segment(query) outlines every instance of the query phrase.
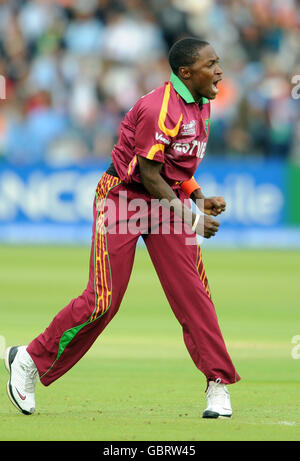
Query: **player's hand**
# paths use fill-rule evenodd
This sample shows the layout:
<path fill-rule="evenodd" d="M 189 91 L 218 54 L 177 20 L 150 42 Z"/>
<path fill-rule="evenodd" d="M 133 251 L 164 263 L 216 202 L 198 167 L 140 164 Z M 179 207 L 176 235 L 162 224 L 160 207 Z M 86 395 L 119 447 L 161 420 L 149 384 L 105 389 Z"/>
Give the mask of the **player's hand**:
<path fill-rule="evenodd" d="M 208 198 L 204 198 L 204 208 L 202 211 L 207 215 L 217 216 L 218 215 L 225 211 L 226 207 L 226 203 L 223 197 L 212 197 Z"/>
<path fill-rule="evenodd" d="M 216 235 L 216 233 L 219 229 L 220 223 L 211 217 L 206 215 L 203 215 L 199 221 L 196 228 L 196 233 L 208 239 L 209 238 Z"/>

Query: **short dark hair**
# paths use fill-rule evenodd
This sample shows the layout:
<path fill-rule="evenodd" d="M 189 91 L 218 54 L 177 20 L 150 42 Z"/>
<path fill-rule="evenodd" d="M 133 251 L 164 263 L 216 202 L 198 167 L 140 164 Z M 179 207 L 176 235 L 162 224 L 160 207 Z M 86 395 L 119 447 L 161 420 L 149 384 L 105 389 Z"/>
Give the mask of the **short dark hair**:
<path fill-rule="evenodd" d="M 173 72 L 177 75 L 179 67 L 184 66 L 188 66 L 193 64 L 199 56 L 199 50 L 209 44 L 208 42 L 197 38 L 190 37 L 181 39 L 175 42 L 170 49 L 168 57 L 170 66 Z"/>

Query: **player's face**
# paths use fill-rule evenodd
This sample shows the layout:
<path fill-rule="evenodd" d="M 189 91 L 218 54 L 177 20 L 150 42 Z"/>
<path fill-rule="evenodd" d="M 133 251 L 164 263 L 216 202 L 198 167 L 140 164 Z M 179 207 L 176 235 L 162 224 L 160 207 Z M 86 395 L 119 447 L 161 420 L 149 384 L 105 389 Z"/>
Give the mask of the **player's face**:
<path fill-rule="evenodd" d="M 192 93 L 196 100 L 200 97 L 204 97 L 208 99 L 214 99 L 219 91 L 217 87 L 218 83 L 222 78 L 223 72 L 219 65 L 219 58 L 212 46 L 208 45 L 199 50 L 199 58 L 190 66 L 180 69 L 185 69 L 185 79 Z"/>

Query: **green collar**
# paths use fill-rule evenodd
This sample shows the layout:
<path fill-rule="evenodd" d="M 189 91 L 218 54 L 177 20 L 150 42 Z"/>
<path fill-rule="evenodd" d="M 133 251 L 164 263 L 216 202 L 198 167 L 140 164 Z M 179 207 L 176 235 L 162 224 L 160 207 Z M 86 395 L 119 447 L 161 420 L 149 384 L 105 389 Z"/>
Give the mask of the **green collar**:
<path fill-rule="evenodd" d="M 174 88 L 179 95 L 184 99 L 186 103 L 195 103 L 195 102 L 194 98 L 189 90 L 185 84 L 180 80 L 178 76 L 177 76 L 172 72 L 170 77 L 170 81 L 173 85 Z M 205 104 L 209 102 L 210 101 L 203 97 L 202 99 L 202 103 Z"/>
<path fill-rule="evenodd" d="M 180 80 L 178 76 L 176 76 L 172 71 L 171 75 L 170 80 L 174 87 L 174 88 L 179 95 L 188 103 L 195 103 L 195 102 L 194 98 L 189 90 L 184 83 Z"/>

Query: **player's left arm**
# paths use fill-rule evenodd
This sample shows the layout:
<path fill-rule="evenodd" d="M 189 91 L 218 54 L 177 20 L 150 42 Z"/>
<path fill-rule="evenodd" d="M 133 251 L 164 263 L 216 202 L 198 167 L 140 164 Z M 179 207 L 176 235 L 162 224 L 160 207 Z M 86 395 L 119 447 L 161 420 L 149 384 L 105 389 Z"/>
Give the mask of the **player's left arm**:
<path fill-rule="evenodd" d="M 224 197 L 216 196 L 218 197 L 205 197 L 202 191 L 200 186 L 193 177 L 189 180 L 182 183 L 181 187 L 186 193 L 196 204 L 201 211 L 208 215 L 216 216 L 225 211 L 226 209 L 226 203 Z"/>

